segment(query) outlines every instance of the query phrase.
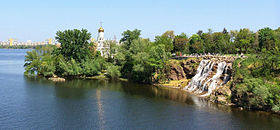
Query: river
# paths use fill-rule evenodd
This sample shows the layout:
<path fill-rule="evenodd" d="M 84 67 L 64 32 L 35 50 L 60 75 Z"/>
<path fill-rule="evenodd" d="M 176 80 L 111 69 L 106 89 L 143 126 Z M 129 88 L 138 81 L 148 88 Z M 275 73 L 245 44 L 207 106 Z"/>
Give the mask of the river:
<path fill-rule="evenodd" d="M 71 80 L 64 83 L 56 83 L 40 78 L 29 78 L 24 76 L 24 56 L 28 50 L 20 49 L 0 49 L 0 129 L 228 129 L 280 129 L 280 117 L 263 112 L 256 112 L 244 110 L 242 111 L 238 109 L 226 106 L 210 103 L 202 99 L 187 93 L 175 89 L 167 88 L 161 88 L 145 85 L 123 82 L 115 82 L 92 80 Z"/>

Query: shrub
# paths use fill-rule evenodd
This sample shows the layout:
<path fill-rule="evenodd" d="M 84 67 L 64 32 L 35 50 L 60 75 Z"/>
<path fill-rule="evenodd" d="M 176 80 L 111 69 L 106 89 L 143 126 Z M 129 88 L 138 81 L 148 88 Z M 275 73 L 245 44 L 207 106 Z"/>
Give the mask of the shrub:
<path fill-rule="evenodd" d="M 40 55 L 34 50 L 30 51 L 28 51 L 26 56 L 25 54 L 25 65 L 24 63 L 25 71 L 25 75 L 35 75 L 40 69 L 41 60 L 40 59 Z"/>
<path fill-rule="evenodd" d="M 100 70 L 100 63 L 99 65 L 98 61 L 90 59 L 85 61 L 84 60 L 81 64 L 83 69 L 83 75 L 89 76 L 93 76 L 98 74 Z"/>
<path fill-rule="evenodd" d="M 112 65 L 114 64 L 110 64 L 107 66 L 106 77 L 107 77 L 111 79 L 118 79 L 119 78 L 121 74 L 120 71 L 120 67 L 118 66 Z"/>

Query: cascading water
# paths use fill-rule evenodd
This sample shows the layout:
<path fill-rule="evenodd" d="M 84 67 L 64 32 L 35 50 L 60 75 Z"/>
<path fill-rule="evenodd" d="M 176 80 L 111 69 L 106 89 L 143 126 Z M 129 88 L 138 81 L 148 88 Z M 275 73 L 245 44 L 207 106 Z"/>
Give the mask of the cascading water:
<path fill-rule="evenodd" d="M 200 64 L 197 70 L 197 74 L 192 78 L 192 80 L 189 85 L 191 87 L 184 88 L 190 91 L 192 91 L 199 87 L 200 85 L 201 87 L 202 82 L 206 79 L 209 73 L 209 72 L 213 71 L 211 69 L 213 65 L 213 63 L 208 60 L 202 60 L 200 63 Z"/>
<path fill-rule="evenodd" d="M 227 71 L 228 67 L 226 62 L 217 62 L 209 60 L 202 60 L 199 65 L 196 75 L 192 78 L 190 82 L 184 89 L 201 95 L 202 96 L 209 96 L 216 88 L 226 84 L 230 77 L 227 73 Z M 220 78 L 224 75 L 223 79 Z M 215 72 L 215 67 L 217 68 Z"/>

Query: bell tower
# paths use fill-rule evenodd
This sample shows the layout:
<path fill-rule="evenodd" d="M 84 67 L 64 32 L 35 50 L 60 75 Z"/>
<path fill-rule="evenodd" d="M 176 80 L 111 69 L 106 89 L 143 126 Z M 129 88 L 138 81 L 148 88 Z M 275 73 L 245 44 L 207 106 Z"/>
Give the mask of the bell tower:
<path fill-rule="evenodd" d="M 100 28 L 98 30 L 98 34 L 97 41 L 98 43 L 97 50 L 100 51 L 102 56 L 104 55 L 103 52 L 104 54 L 103 50 L 104 52 L 104 30 L 102 26 L 102 22 L 100 22 Z"/>
<path fill-rule="evenodd" d="M 100 22 L 100 27 L 98 31 L 98 39 L 97 37 L 98 44 L 101 43 L 103 44 L 104 40 L 104 30 L 102 26 L 102 22 Z M 102 46 L 101 44 L 100 46 Z"/>

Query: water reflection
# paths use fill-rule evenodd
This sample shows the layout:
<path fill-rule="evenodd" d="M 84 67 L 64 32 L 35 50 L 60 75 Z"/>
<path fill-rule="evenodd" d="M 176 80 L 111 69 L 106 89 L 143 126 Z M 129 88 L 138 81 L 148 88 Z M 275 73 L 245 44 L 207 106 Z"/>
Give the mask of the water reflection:
<path fill-rule="evenodd" d="M 109 113 L 117 110 L 117 116 L 121 115 L 127 118 L 136 120 L 139 118 L 143 118 L 142 111 L 141 109 L 136 109 L 139 107 L 145 107 L 141 105 L 148 105 L 146 104 L 140 104 L 136 106 L 132 106 L 131 99 L 134 102 L 139 101 L 139 103 L 143 103 L 142 99 L 146 99 L 150 102 L 154 102 L 153 104 L 161 103 L 165 103 L 167 101 L 173 101 L 176 103 L 180 103 L 183 105 L 188 105 L 188 108 L 192 108 L 197 112 L 190 112 L 189 114 L 192 118 L 192 120 L 201 120 L 201 112 L 205 112 L 210 115 L 220 116 L 226 114 L 224 115 L 230 116 L 223 120 L 225 124 L 229 124 L 233 123 L 237 124 L 241 124 L 246 127 L 249 124 L 253 124 L 257 123 L 272 126 L 269 128 L 275 128 L 279 126 L 278 121 L 280 123 L 279 116 L 272 115 L 264 112 L 260 112 L 248 111 L 244 110 L 242 111 L 238 109 L 222 105 L 211 103 L 203 98 L 198 97 L 183 91 L 177 90 L 178 89 L 156 87 L 148 85 L 138 84 L 127 82 L 114 82 L 98 80 L 69 80 L 63 83 L 56 82 L 58 83 L 53 82 L 40 78 L 29 78 L 25 77 L 26 83 L 29 84 L 33 84 L 36 86 L 51 86 L 54 90 L 55 96 L 63 99 L 67 99 L 71 100 L 75 99 L 80 100 L 94 100 L 94 105 L 89 102 L 86 103 L 96 109 L 98 129 L 106 129 L 108 124 L 111 123 L 108 118 L 112 118 Z M 167 106 L 159 108 L 156 108 L 160 105 L 148 108 L 152 110 L 145 110 L 144 113 L 154 112 L 149 114 L 149 115 L 153 117 L 160 116 L 166 111 L 170 110 L 172 106 Z M 111 108 L 113 104 L 119 106 L 119 108 Z M 79 118 L 85 119 L 90 118 L 85 115 Z M 256 125 L 256 129 L 261 126 Z M 110 114 L 116 114 L 115 112 Z M 214 121 L 213 123 L 218 123 Z M 118 99 L 111 99 L 116 98 Z"/>
<path fill-rule="evenodd" d="M 104 114 L 104 112 L 101 99 L 101 90 L 96 90 L 96 96 L 97 100 L 98 112 L 99 123 L 100 129 L 102 129 L 103 130 L 105 125 Z"/>

